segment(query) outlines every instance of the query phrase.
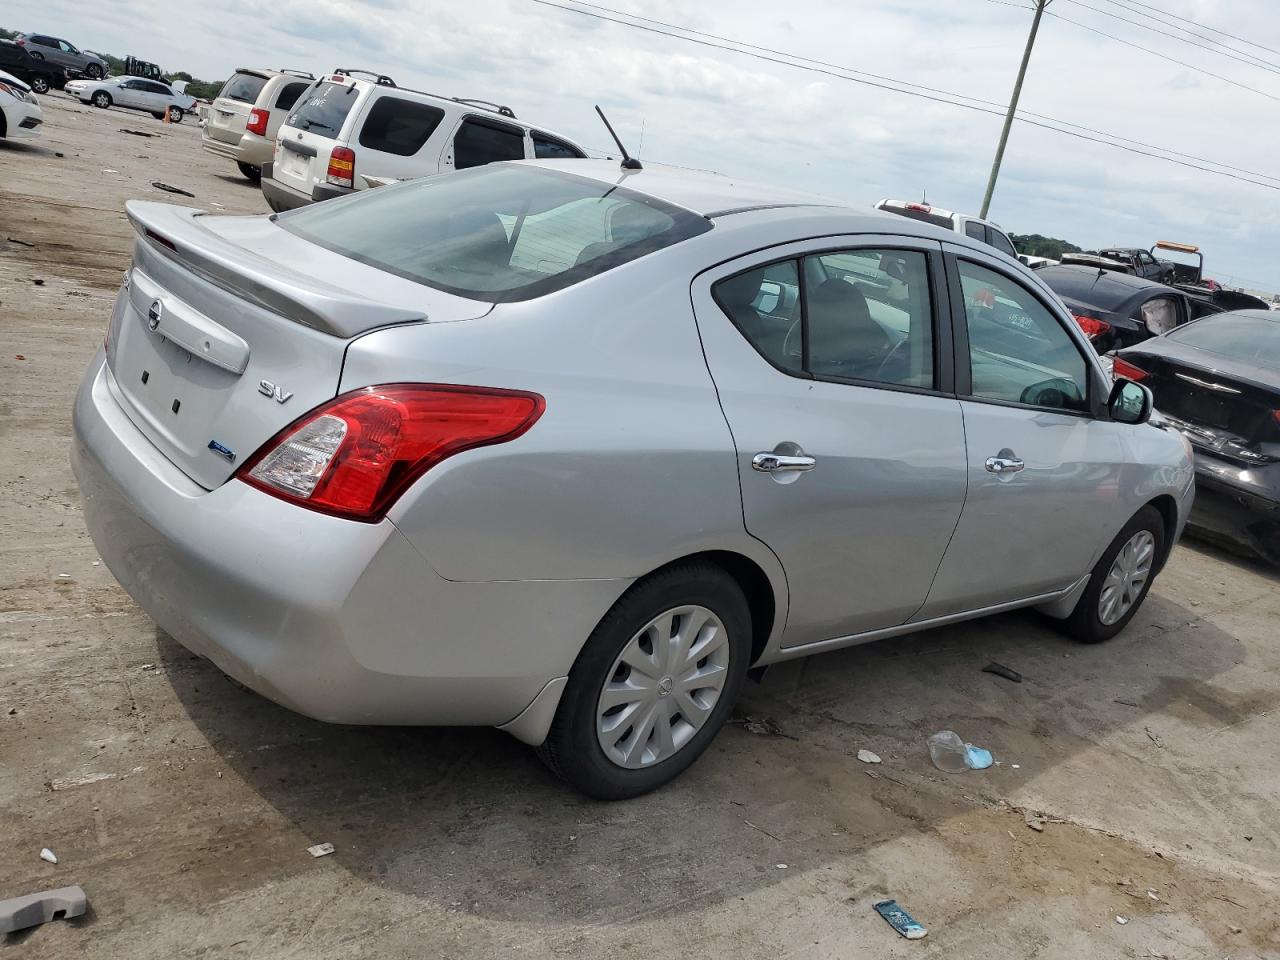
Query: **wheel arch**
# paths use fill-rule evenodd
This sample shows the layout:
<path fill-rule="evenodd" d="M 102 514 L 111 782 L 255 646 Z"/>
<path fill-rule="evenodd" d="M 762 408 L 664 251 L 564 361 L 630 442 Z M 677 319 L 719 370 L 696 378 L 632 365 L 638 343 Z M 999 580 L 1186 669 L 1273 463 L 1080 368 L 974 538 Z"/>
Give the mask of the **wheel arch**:
<path fill-rule="evenodd" d="M 1176 500 L 1170 495 L 1162 494 L 1149 501 L 1145 506 L 1153 507 L 1161 516 L 1164 528 L 1164 537 L 1160 555 L 1157 562 L 1156 569 L 1157 573 L 1162 569 L 1171 553 L 1174 545 L 1174 541 L 1178 528 L 1178 509 Z"/>

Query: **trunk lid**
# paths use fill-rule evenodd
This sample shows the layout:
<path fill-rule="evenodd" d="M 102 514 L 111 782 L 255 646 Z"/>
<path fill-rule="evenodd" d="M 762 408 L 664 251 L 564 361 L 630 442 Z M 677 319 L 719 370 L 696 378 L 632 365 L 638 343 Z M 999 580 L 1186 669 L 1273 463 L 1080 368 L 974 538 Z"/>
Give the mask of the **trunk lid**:
<path fill-rule="evenodd" d="M 1253 463 L 1280 457 L 1280 423 L 1275 416 L 1280 407 L 1280 389 L 1258 382 L 1256 367 L 1222 358 L 1208 360 L 1155 351 L 1132 356 L 1127 352 L 1121 356 L 1151 374 L 1143 382 L 1153 391 L 1158 411 L 1176 423 L 1193 444 L 1221 456 Z"/>
<path fill-rule="evenodd" d="M 241 69 L 231 76 L 223 86 L 211 107 L 205 129 L 211 139 L 229 143 L 238 143 L 245 132 L 249 115 L 259 95 L 269 79 L 267 75 L 248 70 Z"/>
<path fill-rule="evenodd" d="M 279 130 L 272 177 L 285 185 L 310 194 L 314 185 L 325 183 L 330 154 L 334 146 L 342 142 L 342 131 L 349 118 L 357 112 L 362 93 L 355 82 L 346 78 L 336 79 L 330 78 L 320 82 L 299 102 Z"/>
<path fill-rule="evenodd" d="M 126 209 L 139 234 L 133 262 L 113 313 L 107 352 L 116 396 L 129 417 L 163 454 L 207 490 L 225 482 L 254 451 L 284 427 L 337 392 L 347 345 L 364 332 L 394 324 L 463 320 L 485 314 L 492 305 L 445 294 L 332 253 L 280 229 L 269 218 L 211 217 L 200 212 L 164 204 L 131 201 Z"/>

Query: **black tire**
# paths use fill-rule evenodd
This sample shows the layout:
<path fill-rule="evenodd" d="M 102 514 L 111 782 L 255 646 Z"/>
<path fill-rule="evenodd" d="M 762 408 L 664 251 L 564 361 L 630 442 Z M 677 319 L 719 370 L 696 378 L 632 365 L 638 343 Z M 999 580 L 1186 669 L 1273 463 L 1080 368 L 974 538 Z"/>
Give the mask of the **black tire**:
<path fill-rule="evenodd" d="M 728 718 L 744 681 L 751 654 L 751 622 L 748 604 L 738 584 L 720 568 L 710 563 L 687 562 L 665 569 L 637 583 L 618 600 L 593 631 L 573 665 L 550 732 L 537 752 L 553 772 L 579 791 L 600 800 L 619 800 L 639 796 L 665 784 L 687 769 L 707 747 Z M 608 759 L 597 737 L 596 709 L 601 691 L 619 655 L 641 629 L 657 616 L 676 607 L 696 604 L 709 609 L 720 619 L 728 636 L 729 659 L 724 687 L 704 725 L 673 755 L 650 766 L 629 770 Z"/>
<path fill-rule="evenodd" d="M 31 89 L 38 94 L 45 94 L 49 92 L 51 88 L 51 83 L 47 76 L 40 74 L 35 74 L 31 81 Z"/>
<path fill-rule="evenodd" d="M 39 52 L 34 50 L 29 50 L 29 54 L 33 59 L 42 61 L 46 59 L 43 54 Z"/>
<path fill-rule="evenodd" d="M 88 64 L 84 71 L 87 78 L 95 80 L 101 79 L 103 75 L 103 71 L 100 65 L 96 64 Z"/>
<path fill-rule="evenodd" d="M 113 104 L 113 100 L 109 93 L 105 91 L 97 91 L 91 96 L 91 101 L 94 106 L 101 109 L 107 109 Z"/>
<path fill-rule="evenodd" d="M 1087 586 L 1071 614 L 1065 622 L 1066 632 L 1079 642 L 1093 644 L 1108 640 L 1125 628 L 1144 602 L 1156 574 L 1164 549 L 1166 535 L 1163 517 L 1154 507 L 1146 506 L 1135 514 L 1106 549 L 1093 569 Z M 1145 529 L 1154 540 L 1151 561 L 1151 569 L 1137 596 L 1122 617 L 1110 624 L 1103 623 L 1100 614 L 1100 601 L 1106 578 L 1120 552 L 1133 537 Z"/>
<path fill-rule="evenodd" d="M 238 162 L 237 165 L 241 173 L 249 180 L 254 183 L 260 183 L 261 179 L 261 168 L 244 162 Z"/>
<path fill-rule="evenodd" d="M 185 113 L 182 108 L 172 107 L 169 110 L 169 119 L 171 123 L 181 123 L 185 117 Z M 163 114 L 160 115 L 163 119 Z"/>

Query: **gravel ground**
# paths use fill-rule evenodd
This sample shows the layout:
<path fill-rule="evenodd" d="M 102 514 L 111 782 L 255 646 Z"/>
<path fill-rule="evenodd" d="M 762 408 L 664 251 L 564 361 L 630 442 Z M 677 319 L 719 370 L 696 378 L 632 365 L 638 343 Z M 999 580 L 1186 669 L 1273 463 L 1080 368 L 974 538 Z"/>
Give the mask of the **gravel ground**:
<path fill-rule="evenodd" d="M 1034 614 L 1008 615 L 830 654 L 772 670 L 702 760 L 675 785 L 638 801 L 602 806 L 566 792 L 520 744 L 496 731 L 344 728 L 301 719 L 242 689 L 159 631 L 102 567 L 84 529 L 68 456 L 72 392 L 101 339 L 131 241 L 122 203 L 129 198 L 172 199 L 227 213 L 265 213 L 261 195 L 228 164 L 200 151 L 195 123 L 167 127 L 143 114 L 92 110 L 60 95 L 46 97 L 46 136 L 34 146 L 0 143 L 0 898 L 76 883 L 89 892 L 90 914 L 7 938 L 15 956 L 152 958 L 651 957 L 658 947 L 679 956 L 882 958 L 1280 957 L 1280 722 L 1280 594 L 1275 573 L 1189 541 L 1180 546 L 1127 633 L 1101 647 L 1076 647 Z M 924 739 L 943 727 L 992 749 L 998 766 L 951 777 L 930 766 Z M 902 941 L 871 909 L 892 896 L 931 929 L 924 942 Z M 1024 673 L 1021 685 L 980 671 L 993 659 Z M 305 847 L 331 841 L 337 853 L 314 860 Z M 150 185 L 158 179 L 195 195 L 170 197 Z M 859 748 L 880 754 L 879 766 L 857 761 Z M 60 857 L 56 867 L 38 858 L 46 845 Z"/>

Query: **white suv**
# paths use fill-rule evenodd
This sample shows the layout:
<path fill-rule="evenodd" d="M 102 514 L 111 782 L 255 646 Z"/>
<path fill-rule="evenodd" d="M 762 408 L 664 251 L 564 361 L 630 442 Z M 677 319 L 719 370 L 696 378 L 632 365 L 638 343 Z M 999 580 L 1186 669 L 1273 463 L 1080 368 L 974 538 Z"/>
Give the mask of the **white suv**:
<path fill-rule="evenodd" d="M 875 204 L 875 209 L 907 217 L 918 221 L 932 224 L 991 246 L 1015 260 L 1019 260 L 1019 255 L 1007 234 L 996 223 L 975 217 L 946 210 L 928 204 L 897 200 L 884 199 Z"/>
<path fill-rule="evenodd" d="M 228 79 L 207 111 L 202 126 L 202 145 L 205 150 L 236 162 L 242 174 L 254 182 L 260 179 L 262 166 L 272 160 L 276 135 L 285 118 L 316 78 L 310 73 L 286 69 L 277 70 L 240 68 Z"/>
<path fill-rule="evenodd" d="M 304 95 L 277 135 L 273 162 L 262 165 L 261 189 L 271 209 L 279 212 L 395 180 L 412 178 L 499 161 L 535 158 L 583 158 L 587 153 L 568 139 L 519 122 L 509 108 L 481 101 L 439 96 L 398 87 L 389 77 L 356 70 L 338 70 L 320 80 Z"/>

